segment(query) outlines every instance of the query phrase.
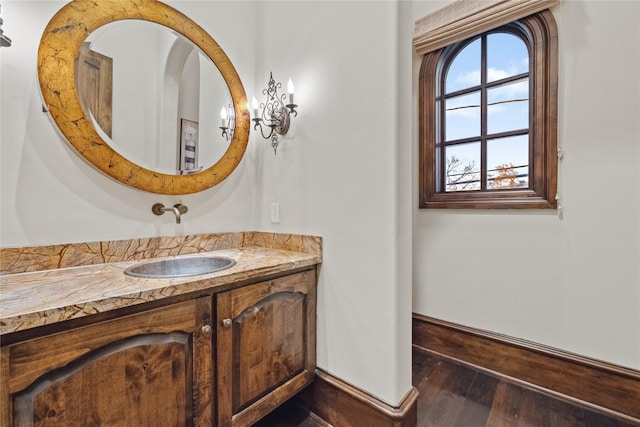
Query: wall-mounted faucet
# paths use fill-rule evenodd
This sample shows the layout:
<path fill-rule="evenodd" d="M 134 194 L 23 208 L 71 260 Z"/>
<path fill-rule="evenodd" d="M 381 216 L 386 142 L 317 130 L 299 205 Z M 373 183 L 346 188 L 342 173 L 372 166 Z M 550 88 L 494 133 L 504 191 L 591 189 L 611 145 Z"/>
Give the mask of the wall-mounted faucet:
<path fill-rule="evenodd" d="M 188 213 L 188 207 L 182 204 L 176 204 L 171 207 L 166 207 L 161 203 L 157 203 L 152 206 L 152 212 L 156 215 L 162 215 L 166 212 L 173 212 L 176 217 L 176 223 L 179 224 L 181 223 L 181 215 Z"/>

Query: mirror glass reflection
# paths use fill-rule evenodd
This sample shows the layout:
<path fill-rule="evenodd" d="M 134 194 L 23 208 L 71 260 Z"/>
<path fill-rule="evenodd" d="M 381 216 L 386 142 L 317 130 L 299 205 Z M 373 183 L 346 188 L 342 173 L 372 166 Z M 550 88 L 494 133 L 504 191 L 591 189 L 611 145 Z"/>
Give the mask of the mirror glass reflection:
<path fill-rule="evenodd" d="M 76 59 L 76 87 L 82 108 L 98 133 L 115 151 L 132 162 L 151 170 L 172 175 L 196 173 L 211 166 L 219 160 L 228 148 L 229 142 L 221 133 L 220 111 L 223 106 L 232 114 L 231 96 L 222 76 L 210 58 L 183 36 L 162 25 L 142 20 L 121 20 L 100 27 L 85 40 Z"/>

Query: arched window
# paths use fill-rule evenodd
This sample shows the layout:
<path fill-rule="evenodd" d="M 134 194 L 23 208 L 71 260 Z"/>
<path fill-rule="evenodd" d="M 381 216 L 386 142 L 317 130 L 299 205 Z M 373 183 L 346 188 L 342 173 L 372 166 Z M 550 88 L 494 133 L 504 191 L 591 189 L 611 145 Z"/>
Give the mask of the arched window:
<path fill-rule="evenodd" d="M 557 36 L 552 15 L 545 11 L 450 45 L 425 55 L 420 74 L 420 208 L 556 208 L 557 162 Z"/>

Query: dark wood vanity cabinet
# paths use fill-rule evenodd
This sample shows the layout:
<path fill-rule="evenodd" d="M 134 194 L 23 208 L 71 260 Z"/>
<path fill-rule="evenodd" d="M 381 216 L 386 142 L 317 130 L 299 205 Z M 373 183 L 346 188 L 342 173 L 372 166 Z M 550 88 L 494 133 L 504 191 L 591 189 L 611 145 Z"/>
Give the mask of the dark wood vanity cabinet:
<path fill-rule="evenodd" d="M 316 284 L 315 269 L 221 293 L 216 296 L 217 350 L 216 362 L 217 370 L 217 412 L 218 426 L 249 426 L 312 382 L 316 361 Z"/>
<path fill-rule="evenodd" d="M 25 341 L 2 348 L 3 418 L 11 426 L 179 426 L 183 425 L 212 426 L 212 389 L 213 374 L 212 309 L 210 296 L 188 301 Z"/>
<path fill-rule="evenodd" d="M 15 426 L 250 426 L 311 382 L 315 368 L 316 269 L 312 269 L 270 280 L 240 287 L 221 293 L 209 292 L 196 298 L 67 330 L 62 322 L 58 332 L 2 346 L 0 359 L 1 395 L 0 425 Z"/>

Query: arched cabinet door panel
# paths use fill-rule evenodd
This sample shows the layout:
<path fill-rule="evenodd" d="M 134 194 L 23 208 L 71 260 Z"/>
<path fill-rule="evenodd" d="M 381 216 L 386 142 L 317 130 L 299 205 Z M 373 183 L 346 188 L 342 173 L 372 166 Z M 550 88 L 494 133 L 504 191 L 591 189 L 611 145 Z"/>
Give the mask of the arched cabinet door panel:
<path fill-rule="evenodd" d="M 213 379 L 211 324 L 211 298 L 201 298 L 23 342 L 3 348 L 3 363 L 8 363 L 10 372 L 8 401 L 11 407 L 9 414 L 12 426 L 96 426 L 100 425 L 119 426 L 211 426 L 212 410 L 210 385 Z"/>
<path fill-rule="evenodd" d="M 314 374 L 316 359 L 315 335 L 316 327 L 316 284 L 315 269 L 217 294 L 217 351 L 218 381 L 217 385 L 218 413 L 218 426 L 249 426 L 310 383 Z"/>

